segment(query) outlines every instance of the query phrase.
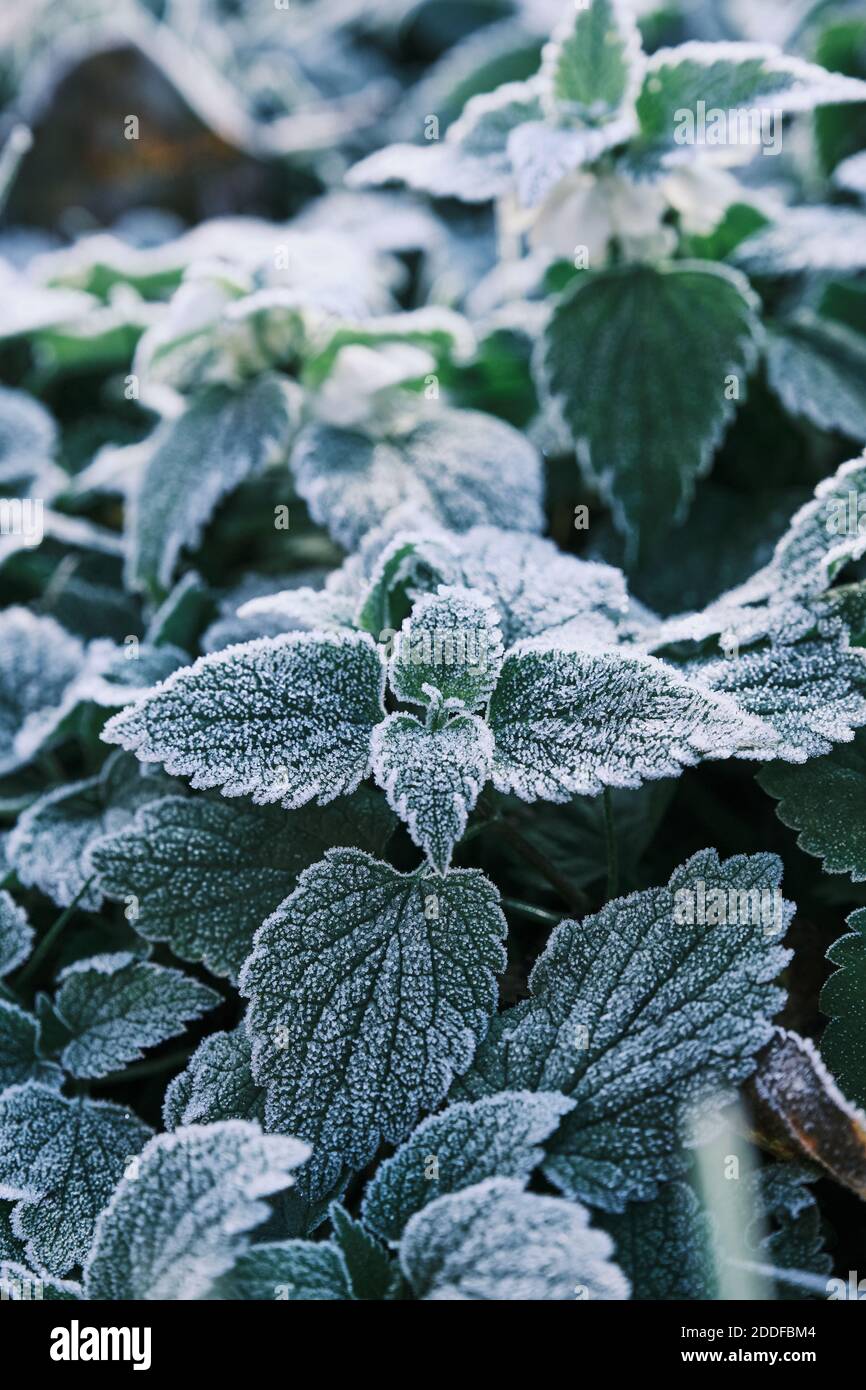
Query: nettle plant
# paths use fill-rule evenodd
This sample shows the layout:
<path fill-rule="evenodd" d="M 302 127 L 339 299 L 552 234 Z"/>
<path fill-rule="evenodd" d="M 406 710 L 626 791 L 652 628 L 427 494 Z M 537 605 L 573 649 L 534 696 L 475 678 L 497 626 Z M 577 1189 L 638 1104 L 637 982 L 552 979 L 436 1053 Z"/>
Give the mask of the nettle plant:
<path fill-rule="evenodd" d="M 492 223 L 391 195 L 333 188 L 289 223 L 222 217 L 146 246 L 104 232 L 0 270 L 11 307 L 0 340 L 14 385 L 0 387 L 0 478 L 11 502 L 41 501 L 32 526 L 0 526 L 0 809 L 5 876 L 0 889 L 0 1296 L 12 1299 L 432 1300 L 842 1297 L 865 1174 L 866 609 L 865 441 L 858 155 L 841 164 L 829 203 L 783 208 L 775 182 L 783 115 L 866 96 L 865 83 L 756 45 L 691 43 L 646 55 L 626 6 L 592 0 L 570 11 L 532 78 L 474 96 L 438 143 L 381 149 L 353 169 L 349 183 L 402 181 L 435 197 L 495 204 L 500 254 L 491 267 Z M 766 525 L 752 573 L 707 603 L 657 614 L 642 599 L 644 543 L 684 516 L 762 353 L 769 388 L 822 436 L 786 522 Z M 563 521 L 554 456 L 571 452 L 626 540 L 623 569 Z"/>
<path fill-rule="evenodd" d="M 784 149 L 784 116 L 866 99 L 865 83 L 758 43 L 692 41 L 645 55 L 632 8 L 621 0 L 588 0 L 567 10 L 533 77 L 473 96 L 440 140 L 438 122 L 426 129 L 427 145 L 398 144 L 375 152 L 350 171 L 349 183 L 360 188 L 400 183 L 438 198 L 495 203 L 505 262 L 469 300 L 489 328 L 523 333 L 534 343 L 533 365 L 538 391 L 553 419 L 548 436 L 575 450 L 582 477 L 608 506 L 632 564 L 645 552 L 649 541 L 682 521 L 762 357 L 771 388 L 791 415 L 862 441 L 866 424 L 861 386 L 866 358 L 861 321 L 840 313 L 823 296 L 828 275 L 862 271 L 865 215 L 853 206 L 795 205 L 768 181 L 768 167 Z M 856 156 L 838 167 L 835 187 L 844 194 L 864 190 Z M 544 312 L 515 311 L 522 294 Z M 796 197 L 797 172 L 786 170 Z"/>

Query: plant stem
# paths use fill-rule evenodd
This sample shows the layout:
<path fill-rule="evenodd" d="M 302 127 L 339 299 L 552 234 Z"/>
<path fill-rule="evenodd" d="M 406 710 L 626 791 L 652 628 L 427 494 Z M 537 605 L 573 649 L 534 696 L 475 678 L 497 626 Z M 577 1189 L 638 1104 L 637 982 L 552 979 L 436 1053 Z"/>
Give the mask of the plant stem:
<path fill-rule="evenodd" d="M 610 789 L 606 786 L 603 791 L 603 799 L 607 852 L 607 865 L 608 869 L 607 886 L 607 900 L 618 897 L 619 887 L 619 871 L 617 842 Z"/>
<path fill-rule="evenodd" d="M 0 993 L 11 1002 L 17 1002 L 16 997 L 12 989 L 0 980 Z"/>
<path fill-rule="evenodd" d="M 550 925 L 558 925 L 562 916 L 518 899 L 502 896 L 501 901 L 503 907 L 531 919 Z"/>
<path fill-rule="evenodd" d="M 16 988 L 29 981 L 52 949 L 69 920 L 74 914 L 79 902 L 93 882 L 93 875 L 83 885 L 73 900 L 54 923 L 39 943 L 16 980 Z"/>
<path fill-rule="evenodd" d="M 100 1086 L 124 1083 L 131 1080 L 137 1080 L 160 1074 L 164 1071 L 172 1069 L 186 1062 L 192 1054 L 193 1048 L 183 1048 L 161 1057 L 148 1059 L 132 1065 L 124 1070 L 111 1073 L 109 1075 L 91 1080 L 90 1086 Z"/>
<path fill-rule="evenodd" d="M 503 819 L 500 823 L 500 830 L 503 836 L 525 861 L 537 869 L 557 891 L 562 899 L 572 911 L 579 912 L 586 906 L 587 900 L 584 894 L 567 880 L 549 861 L 509 820 Z"/>

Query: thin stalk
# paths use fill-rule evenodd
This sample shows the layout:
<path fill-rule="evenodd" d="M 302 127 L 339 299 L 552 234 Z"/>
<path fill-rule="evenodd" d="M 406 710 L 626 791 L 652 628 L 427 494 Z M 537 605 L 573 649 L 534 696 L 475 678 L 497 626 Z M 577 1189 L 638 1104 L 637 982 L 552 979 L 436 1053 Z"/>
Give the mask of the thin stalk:
<path fill-rule="evenodd" d="M 503 907 L 530 919 L 549 925 L 558 925 L 562 916 L 518 899 L 502 896 L 501 901 Z"/>
<path fill-rule="evenodd" d="M 52 950 L 64 928 L 75 912 L 81 899 L 91 885 L 94 876 L 90 877 L 82 886 L 71 903 L 58 918 L 39 943 L 16 980 L 16 988 L 29 981 Z"/>
<path fill-rule="evenodd" d="M 558 893 L 571 911 L 579 912 L 587 906 L 587 897 L 553 866 L 545 855 L 540 851 L 507 819 L 500 821 L 500 831 L 503 837 L 525 861 L 537 869 Z"/>
<path fill-rule="evenodd" d="M 607 866 L 608 870 L 607 885 L 607 899 L 610 900 L 617 897 L 619 892 L 619 868 L 618 851 L 610 788 L 604 787 L 603 798 L 607 850 Z"/>
<path fill-rule="evenodd" d="M 193 1048 L 183 1048 L 159 1058 L 148 1059 L 134 1064 L 127 1068 L 90 1081 L 90 1086 L 102 1086 L 123 1083 L 132 1080 L 138 1080 L 150 1077 L 179 1066 L 186 1062 L 192 1054 Z"/>

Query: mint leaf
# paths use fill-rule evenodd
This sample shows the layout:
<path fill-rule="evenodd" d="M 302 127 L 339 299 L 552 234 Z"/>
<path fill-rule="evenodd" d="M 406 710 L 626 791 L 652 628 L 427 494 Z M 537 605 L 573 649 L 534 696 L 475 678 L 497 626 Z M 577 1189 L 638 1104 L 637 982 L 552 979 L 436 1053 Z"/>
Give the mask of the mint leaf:
<path fill-rule="evenodd" d="M 529 532 L 543 529 L 541 465 L 536 450 L 517 430 L 503 421 L 476 411 L 439 408 L 404 434 L 382 439 L 322 425 L 309 425 L 299 437 L 290 458 L 296 484 L 315 521 L 326 526 L 335 540 L 349 550 L 356 548 L 366 534 L 399 506 L 460 532 L 484 522 Z"/>
<path fill-rule="evenodd" d="M 321 805 L 356 789 L 369 770 L 369 735 L 383 715 L 384 666 L 379 650 L 362 634 L 293 634 L 260 639 L 210 655 L 175 673 L 149 697 L 111 719 L 102 734 L 105 741 L 121 744 L 146 762 L 162 762 L 170 773 L 190 777 L 193 788 L 219 787 L 226 796 L 251 795 L 256 803 L 280 802 L 292 810 L 315 798 Z"/>
<path fill-rule="evenodd" d="M 242 801 L 226 802 L 212 797 L 164 798 L 141 809 L 133 825 L 92 845 L 91 864 L 99 876 L 99 888 L 110 897 L 127 903 L 127 914 L 136 931 L 148 941 L 166 941 L 182 960 L 201 961 L 214 973 L 235 978 L 251 948 L 254 932 L 293 889 L 298 875 L 335 843 L 381 851 L 395 823 L 380 794 L 361 787 L 357 792 L 321 807 L 308 806 L 291 813 Z"/>
<path fill-rule="evenodd" d="M 805 418 L 820 429 L 839 432 L 861 441 L 866 439 L 866 338 L 842 326 L 803 312 L 775 327 L 769 333 L 767 345 L 767 365 L 768 381 L 789 414 Z"/>
<path fill-rule="evenodd" d="M 289 396 L 278 378 L 265 375 L 236 391 L 214 386 L 195 400 L 169 430 L 147 462 L 134 505 L 128 564 L 128 578 L 134 588 L 158 593 L 169 588 L 182 548 L 195 548 L 218 503 L 239 484 L 285 453 L 295 422 Z"/>
<path fill-rule="evenodd" d="M 438 728 L 427 728 L 412 715 L 396 713 L 388 716 L 373 732 L 372 745 L 373 770 L 377 783 L 385 790 L 389 804 L 406 825 L 413 842 L 423 850 L 438 873 L 446 874 L 454 847 L 465 831 L 468 817 L 491 772 L 493 760 L 493 739 L 485 723 L 475 715 L 456 714 Z"/>
<path fill-rule="evenodd" d="M 839 744 L 826 756 L 811 759 L 802 767 L 782 762 L 770 764 L 759 772 L 757 780 L 764 791 L 778 800 L 776 813 L 783 824 L 798 832 L 797 843 L 800 849 L 821 859 L 825 873 L 849 873 L 855 883 L 866 878 L 866 737 L 859 732 L 852 742 Z"/>
<path fill-rule="evenodd" d="M 646 1301 L 679 1300 L 708 1300 L 717 1296 L 713 1231 L 712 1223 L 691 1188 L 683 1181 L 662 1184 L 655 1197 L 648 1201 L 629 1202 L 622 1213 L 607 1213 L 602 1224 L 613 1238 L 616 1260 L 631 1283 L 633 1300 Z"/>
<path fill-rule="evenodd" d="M 333 1202 L 328 1210 L 333 1229 L 333 1240 L 342 1255 L 349 1278 L 353 1297 L 362 1300 L 383 1300 L 389 1298 L 393 1287 L 395 1270 L 386 1251 L 379 1243 L 359 1222 L 354 1220 L 338 1202 Z"/>
<path fill-rule="evenodd" d="M 37 1019 L 13 1003 L 0 998 L 0 1090 L 32 1080 L 55 1086 L 62 1085 L 62 1074 L 56 1065 L 40 1058 L 40 1031 Z"/>
<path fill-rule="evenodd" d="M 6 890 L 0 890 L 0 978 L 16 970 L 27 958 L 32 948 L 34 932 L 29 923 L 25 910 L 17 904 Z"/>
<path fill-rule="evenodd" d="M 37 476 L 53 459 L 57 443 L 57 426 L 48 411 L 28 393 L 0 386 L 0 483 L 5 484 Z"/>
<path fill-rule="evenodd" d="M 263 1120 L 264 1094 L 253 1079 L 251 1071 L 251 1051 L 243 1024 L 231 1033 L 214 1033 L 202 1040 L 183 1071 L 174 1078 L 167 1088 L 163 1106 L 163 1118 L 167 1129 L 175 1129 L 180 1126 L 230 1119 Z"/>
<path fill-rule="evenodd" d="M 525 1182 L 544 1156 L 540 1146 L 552 1133 L 573 1103 L 557 1093 L 502 1092 L 473 1102 L 458 1102 L 422 1122 L 391 1158 L 381 1163 L 366 1190 L 362 1210 L 363 1223 L 383 1239 L 396 1245 L 409 1218 L 436 1198 L 493 1177 L 515 1178 Z"/>
<path fill-rule="evenodd" d="M 173 788 L 170 779 L 141 768 L 135 761 L 118 752 L 111 755 L 98 775 L 81 781 L 65 783 L 40 797 L 20 816 L 8 842 L 8 858 L 23 886 L 35 887 L 60 906 L 68 906 L 77 898 L 84 910 L 98 911 L 103 895 L 97 883 L 85 888 L 94 871 L 89 861 L 89 849 L 102 836 L 119 830 L 133 818 L 136 809 Z"/>
<path fill-rule="evenodd" d="M 686 109 L 694 117 L 700 100 L 707 112 L 721 108 L 726 114 L 744 109 L 786 112 L 811 110 L 820 105 L 866 101 L 866 84 L 781 52 L 771 44 L 690 42 L 677 47 L 659 49 L 647 62 L 643 85 L 636 104 L 643 138 L 661 149 L 683 149 L 683 141 L 677 139 L 677 130 L 688 130 L 680 113 Z M 721 140 L 722 146 L 758 145 L 740 132 L 739 122 L 732 122 L 731 129 Z"/>
<path fill-rule="evenodd" d="M 820 1009 L 830 1020 L 825 1029 L 820 1044 L 821 1055 L 846 1097 L 862 1108 L 866 1108 L 866 984 L 866 909 L 861 908 L 851 914 L 847 920 L 852 930 L 833 943 L 827 952 L 827 958 L 838 968 L 824 984 L 819 1001 Z"/>
<path fill-rule="evenodd" d="M 668 777 L 706 757 L 728 757 L 756 737 L 756 726 L 729 699 L 701 691 L 664 662 L 615 651 L 571 650 L 535 645 L 531 640 L 514 647 L 507 656 L 487 714 L 495 742 L 493 781 L 499 792 L 511 792 L 526 800 L 568 801 L 574 794 L 598 794 L 605 786 L 637 787 L 642 780 Z"/>
<path fill-rule="evenodd" d="M 547 331 L 545 360 L 551 388 L 574 435 L 581 469 L 610 505 L 617 528 L 628 537 L 633 555 L 647 532 L 669 528 L 686 514 L 697 479 L 709 471 L 715 450 L 741 396 L 756 355 L 757 302 L 744 278 L 722 264 L 679 262 L 664 267 L 625 266 L 578 278 L 556 305 Z M 689 362 L 689 391 L 682 391 L 678 364 Z"/>
<path fill-rule="evenodd" d="M 120 1181 L 98 1222 L 85 1270 L 85 1288 L 88 1299 L 192 1300 L 206 1297 L 219 1277 L 227 1272 L 249 1245 L 248 1233 L 269 1215 L 264 1198 L 292 1184 L 292 1171 L 307 1158 L 307 1147 L 292 1138 L 263 1134 L 256 1123 L 229 1121 L 206 1126 L 195 1125 L 153 1138 L 137 1159 L 133 1171 Z"/>
<path fill-rule="evenodd" d="M 492 1178 L 450 1195 L 440 1197 L 410 1219 L 400 1245 L 400 1261 L 404 1273 L 418 1298 L 435 1300 L 570 1301 L 576 1299 L 626 1299 L 630 1290 L 626 1279 L 609 1258 L 613 1244 L 603 1231 L 590 1228 L 588 1213 L 579 1204 L 523 1192 L 520 1182 L 507 1178 Z"/>
<path fill-rule="evenodd" d="M 780 220 L 756 232 L 737 246 L 733 254 L 734 262 L 749 275 L 783 277 L 808 273 L 855 274 L 866 268 L 866 213 L 846 206 L 818 206 L 786 207 Z"/>
<path fill-rule="evenodd" d="M 30 1083 L 9 1089 L 0 1096 L 0 1196 L 18 1202 L 12 1217 L 14 1233 L 26 1242 L 26 1261 L 59 1277 L 84 1260 L 89 1248 L 96 1219 L 131 1158 L 139 1152 L 152 1131 L 125 1107 L 78 1096 L 70 1100 L 43 1084 Z"/>
<path fill-rule="evenodd" d="M 619 1212 L 628 1200 L 652 1198 L 660 1182 L 681 1175 L 686 1160 L 681 1146 L 684 1121 L 697 1110 L 705 1132 L 729 1091 L 755 1069 L 755 1054 L 773 1034 L 771 1019 L 785 997 L 772 983 L 791 955 L 779 945 L 794 910 L 780 895 L 781 865 L 773 855 L 739 856 L 720 862 L 714 850 L 704 850 L 677 869 L 667 885 L 609 902 L 596 915 L 557 926 L 530 974 L 531 999 L 505 1015 L 498 1033 L 482 1045 L 467 1083 L 468 1092 L 507 1087 L 561 1091 L 576 1103 L 548 1144 L 544 1174 L 570 1196 Z"/>
<path fill-rule="evenodd" d="M 79 1301 L 83 1296 L 81 1287 L 77 1282 L 54 1279 L 44 1274 L 36 1273 L 23 1265 L 3 1260 L 0 1264 L 0 1301 Z"/>
<path fill-rule="evenodd" d="M 144 1051 L 184 1032 L 186 1024 L 222 1001 L 215 991 L 176 970 L 137 959 L 127 952 L 79 960 L 61 973 L 53 1006 L 72 1036 L 63 1049 L 60 1062 L 75 1077 L 103 1077 L 142 1057 Z"/>
<path fill-rule="evenodd" d="M 603 122 L 616 115 L 634 95 L 642 67 L 640 34 L 629 7 L 620 0 L 590 0 L 589 4 L 578 6 L 576 14 L 566 16 L 544 51 L 540 80 L 553 113 L 589 123 Z"/>
<path fill-rule="evenodd" d="M 251 1001 L 246 1024 L 252 1044 L 253 1076 L 267 1090 L 266 1119 L 269 1127 L 296 1132 L 314 1146 L 314 1156 L 303 1178 L 321 1193 L 336 1181 L 343 1166 L 359 1168 L 371 1158 L 382 1139 L 398 1143 L 426 1110 L 441 1101 L 456 1071 L 465 1070 L 495 1008 L 495 973 L 503 968 L 505 924 L 494 886 L 477 870 L 456 870 L 441 880 L 403 874 L 355 849 L 335 849 L 301 875 L 293 895 L 262 925 L 241 976 L 240 989 Z"/>

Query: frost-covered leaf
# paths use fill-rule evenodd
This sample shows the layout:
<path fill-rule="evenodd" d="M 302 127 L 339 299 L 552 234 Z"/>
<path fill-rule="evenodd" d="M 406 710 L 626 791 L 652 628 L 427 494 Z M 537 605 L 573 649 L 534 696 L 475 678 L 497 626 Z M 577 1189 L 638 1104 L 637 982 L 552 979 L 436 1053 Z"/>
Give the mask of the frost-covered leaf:
<path fill-rule="evenodd" d="M 22 884 L 37 888 L 61 907 L 70 905 L 77 897 L 83 910 L 98 911 L 103 897 L 97 882 L 82 892 L 95 873 L 89 861 L 89 847 L 103 835 L 115 833 L 132 819 L 137 808 L 173 789 L 170 779 L 143 767 L 120 752 L 111 755 L 99 774 L 79 782 L 65 783 L 40 797 L 21 815 L 9 840 L 8 858 Z"/>
<path fill-rule="evenodd" d="M 541 468 L 537 452 L 524 436 L 505 422 L 476 411 L 446 409 L 442 407 L 405 434 L 382 439 L 321 425 L 309 425 L 301 434 L 292 452 L 291 462 L 296 484 L 314 519 L 325 526 L 338 543 L 351 550 L 397 506 L 460 532 L 485 522 L 523 531 L 540 531 L 543 525 Z"/>
<path fill-rule="evenodd" d="M 75 1077 L 103 1077 L 140 1058 L 146 1050 L 182 1033 L 187 1023 L 221 1002 L 219 995 L 203 984 L 177 970 L 138 959 L 128 953 L 117 953 L 77 961 L 60 974 L 53 1006 L 72 1036 L 60 1055 L 63 1066 Z"/>
<path fill-rule="evenodd" d="M 104 893 L 127 904 L 127 913 L 137 932 L 147 940 L 166 941 L 182 960 L 202 961 L 214 973 L 234 978 L 251 949 L 254 932 L 294 888 L 297 875 L 335 844 L 381 851 L 395 823 L 380 794 L 363 788 L 324 807 L 308 806 L 290 814 L 278 808 L 208 797 L 166 798 L 142 808 L 132 826 L 93 845 L 90 859 Z"/>
<path fill-rule="evenodd" d="M 175 673 L 149 697 L 109 721 L 102 735 L 107 742 L 119 743 L 146 762 L 162 762 L 170 773 L 190 777 L 193 788 L 220 787 L 225 796 L 251 795 L 256 803 L 278 802 L 292 810 L 315 798 L 321 805 L 356 789 L 369 770 L 369 735 L 383 715 L 384 664 L 378 648 L 363 634 L 294 634 L 257 640 L 205 657 Z"/>
<path fill-rule="evenodd" d="M 486 703 L 495 686 L 503 658 L 503 645 L 497 612 L 491 600 L 478 590 L 441 585 L 435 594 L 420 599 L 396 638 L 394 654 L 389 666 L 389 679 L 392 690 L 400 700 L 426 707 L 432 701 L 431 688 L 445 701 L 458 701 L 470 711 Z"/>
<path fill-rule="evenodd" d="M 389 625 L 390 605 L 401 584 L 413 592 L 434 589 L 442 582 L 476 589 L 495 603 L 506 649 L 521 639 L 547 633 L 555 637 L 578 636 L 593 642 L 615 642 L 618 623 L 625 618 L 630 602 L 621 570 L 563 553 L 550 540 L 481 525 L 459 536 L 443 532 L 425 536 L 406 534 L 396 537 L 381 560 L 360 618 L 376 634 Z"/>
<path fill-rule="evenodd" d="M 438 1199 L 410 1218 L 400 1246 L 400 1262 L 405 1275 L 418 1298 L 435 1300 L 572 1301 L 576 1298 L 619 1300 L 629 1298 L 629 1283 L 611 1259 L 612 1242 L 605 1232 L 590 1227 L 588 1211 L 577 1203 L 523 1192 L 521 1182 L 507 1178 L 492 1178 Z"/>
<path fill-rule="evenodd" d="M 0 386 L 0 483 L 4 484 L 34 477 L 52 461 L 57 441 L 57 428 L 47 410 L 36 400 L 25 392 Z"/>
<path fill-rule="evenodd" d="M 0 774 L 8 773 L 28 762 L 43 741 L 57 726 L 65 693 L 84 666 L 84 650 L 81 643 L 50 617 L 37 616 L 22 607 L 11 607 L 0 613 Z"/>
<path fill-rule="evenodd" d="M 833 171 L 833 181 L 836 186 L 866 199 L 866 151 L 862 151 L 841 161 Z"/>
<path fill-rule="evenodd" d="M 819 1001 L 821 1010 L 830 1019 L 821 1038 L 821 1055 L 844 1093 L 855 1104 L 866 1110 L 866 909 L 861 908 L 851 914 L 846 923 L 852 930 L 834 942 L 827 952 L 827 958 L 838 968 L 824 984 Z"/>
<path fill-rule="evenodd" d="M 51 1086 L 59 1086 L 62 1082 L 62 1074 L 56 1064 L 40 1059 L 39 1052 L 40 1028 L 36 1018 L 13 1003 L 0 998 L 0 1090 L 32 1080 L 42 1082 Z"/>
<path fill-rule="evenodd" d="M 166 1090 L 163 1108 L 163 1118 L 167 1129 L 175 1129 L 179 1126 L 233 1119 L 263 1120 L 264 1094 L 252 1078 L 250 1047 L 243 1024 L 230 1033 L 214 1033 L 203 1039 L 189 1061 L 185 1070 L 177 1075 Z"/>
<path fill-rule="evenodd" d="M 820 429 L 839 432 L 861 441 L 866 440 L 866 338 L 839 324 L 805 313 L 781 324 L 769 331 L 767 345 L 767 370 L 769 383 L 790 414 L 804 417 Z"/>
<path fill-rule="evenodd" d="M 696 140 L 695 120 L 700 102 L 707 113 L 718 109 L 726 113 L 745 111 L 747 118 L 745 131 L 740 121 L 731 119 L 712 132 L 719 146 L 757 150 L 760 146 L 754 132 L 755 119 L 750 113 L 807 111 L 824 104 L 866 101 L 866 84 L 787 54 L 770 44 L 688 42 L 677 47 L 658 49 L 647 62 L 643 85 L 636 104 L 643 139 L 661 149 L 682 151 L 690 146 L 711 145 L 708 129 L 703 140 Z M 683 111 L 692 117 L 691 127 L 684 120 Z"/>
<path fill-rule="evenodd" d="M 138 1157 L 133 1171 L 122 1179 L 100 1217 L 85 1270 L 85 1290 L 89 1299 L 193 1300 L 203 1298 L 249 1246 L 248 1232 L 265 1220 L 269 1210 L 262 1199 L 291 1185 L 293 1170 L 305 1160 L 310 1150 L 294 1138 L 263 1134 L 257 1123 L 235 1120 L 209 1125 L 195 1125 L 155 1137 Z"/>
<path fill-rule="evenodd" d="M 34 1272 L 23 1265 L 3 1260 L 0 1264 L 0 1301 L 77 1301 L 83 1298 L 81 1287 L 77 1282 L 54 1279 L 47 1275 Z"/>
<path fill-rule="evenodd" d="M 396 1153 L 380 1165 L 366 1190 L 362 1210 L 363 1223 L 384 1239 L 397 1244 L 409 1217 L 436 1198 L 493 1177 L 515 1178 L 525 1182 L 544 1156 L 540 1146 L 556 1128 L 563 1116 L 572 1108 L 572 1101 L 555 1093 L 504 1092 L 473 1102 L 459 1102 L 423 1121 Z"/>
<path fill-rule="evenodd" d="M 748 237 L 738 245 L 733 254 L 735 263 L 750 275 L 769 276 L 788 276 L 809 273 L 856 273 L 866 268 L 866 213 L 847 207 L 808 206 L 787 208 L 780 220 Z"/>
<path fill-rule="evenodd" d="M 631 1283 L 632 1300 L 706 1300 L 716 1296 L 712 1226 L 696 1195 L 685 1182 L 663 1183 L 654 1199 L 630 1202 L 622 1213 L 607 1213 L 603 1225 L 613 1238 L 616 1260 Z"/>
<path fill-rule="evenodd" d="M 730 699 L 703 692 L 665 663 L 616 651 L 572 650 L 533 645 L 532 641 L 520 644 L 507 655 L 487 716 L 495 739 L 493 781 L 498 790 L 513 793 L 528 801 L 539 799 L 565 803 L 575 794 L 598 794 L 604 786 L 636 787 L 644 780 L 671 776 L 706 757 L 729 757 L 758 738 L 758 727 Z"/>
<path fill-rule="evenodd" d="M 775 757 L 798 763 L 830 752 L 833 743 L 850 741 L 856 728 L 866 722 L 866 653 L 835 639 L 812 638 L 787 645 L 766 645 L 740 652 L 736 658 L 723 658 L 691 663 L 688 669 L 702 686 L 733 699 L 739 707 L 776 734 L 768 739 L 759 734 L 756 744 L 742 755 L 763 758 Z"/>
<path fill-rule="evenodd" d="M 503 1089 L 560 1090 L 576 1103 L 548 1144 L 544 1175 L 569 1194 L 610 1211 L 622 1211 L 627 1201 L 652 1198 L 659 1182 L 681 1175 L 686 1160 L 682 1148 L 684 1122 L 697 1116 L 705 1130 L 734 1087 L 755 1069 L 755 1054 L 773 1034 L 771 1019 L 785 998 L 772 982 L 791 955 L 779 945 L 794 910 L 780 895 L 781 864 L 773 855 L 736 856 L 720 863 L 714 851 L 705 849 L 677 869 L 666 886 L 611 901 L 596 915 L 558 925 L 529 977 L 533 998 L 502 1016 L 501 1026 L 480 1049 L 463 1094 Z"/>
<path fill-rule="evenodd" d="M 320 1192 L 336 1180 L 343 1164 L 358 1168 L 371 1158 L 381 1139 L 397 1143 L 445 1094 L 454 1075 L 468 1066 L 495 1006 L 495 973 L 503 968 L 505 924 L 494 886 L 477 870 L 456 870 L 441 880 L 403 874 L 357 850 L 335 849 L 301 875 L 294 893 L 263 925 L 241 976 L 241 991 L 251 999 L 246 1023 L 253 1048 L 253 1075 L 267 1089 L 267 1125 L 299 1134 L 314 1146 L 314 1157 L 304 1176 Z"/>
<path fill-rule="evenodd" d="M 290 398 L 277 378 L 265 375 L 236 392 L 217 386 L 196 399 L 172 427 L 148 461 L 134 504 L 128 570 L 133 587 L 149 590 L 169 589 L 182 547 L 195 548 L 218 503 L 238 485 L 286 452 L 295 423 Z"/>
<path fill-rule="evenodd" d="M 591 123 L 598 123 L 611 119 L 633 98 L 642 68 L 640 37 L 631 8 L 622 0 L 590 0 L 589 4 L 576 5 L 576 14 L 567 14 L 544 51 L 540 78 L 545 98 L 553 113 Z"/>
<path fill-rule="evenodd" d="M 821 859 L 826 873 L 849 873 L 855 883 L 866 880 L 866 736 L 859 732 L 852 742 L 839 744 L 827 756 L 811 759 L 802 767 L 783 762 L 773 763 L 760 771 L 757 779 L 763 790 L 779 801 L 776 812 L 783 824 L 798 832 L 797 844 L 802 850 Z"/>
<path fill-rule="evenodd" d="M 517 198 L 522 207 L 536 208 L 544 201 L 560 181 L 582 166 L 595 160 L 609 147 L 624 142 L 633 126 L 633 116 L 594 127 L 562 128 L 540 121 L 528 121 L 512 131 L 508 141 L 508 155 L 512 165 Z"/>
<path fill-rule="evenodd" d="M 752 1108 L 760 1133 L 769 1134 L 778 1152 L 791 1151 L 799 1158 L 819 1164 L 839 1182 L 853 1191 L 862 1199 L 866 1199 L 866 1114 L 843 1096 L 811 1040 L 777 1027 L 760 1057 L 758 1067 L 750 1084 Z"/>
<path fill-rule="evenodd" d="M 94 1224 L 122 1173 L 153 1132 L 128 1109 L 116 1104 L 92 1100 L 82 1095 L 68 1099 L 45 1085 L 30 1083 L 12 1088 L 0 1096 L 0 1196 L 18 1201 L 13 1216 L 13 1230 L 26 1244 L 27 1261 L 60 1276 L 84 1260 L 90 1246 Z"/>
<path fill-rule="evenodd" d="M 342 1253 L 332 1241 L 289 1240 L 255 1245 L 244 1253 L 221 1282 L 220 1293 L 224 1298 L 240 1300 L 313 1301 L 346 1301 L 354 1298 Z"/>
<path fill-rule="evenodd" d="M 697 479 L 707 472 L 755 358 L 757 333 L 756 300 L 744 278 L 726 267 L 707 263 L 678 262 L 663 267 L 627 266 L 577 278 L 556 306 L 547 331 L 546 372 L 575 438 L 580 466 L 611 507 L 617 528 L 628 536 L 634 554 L 643 534 L 667 529 L 686 513 Z M 683 389 L 683 372 L 688 371 L 688 390 Z"/>
<path fill-rule="evenodd" d="M 387 795 L 389 805 L 404 822 L 414 843 L 423 850 L 439 874 L 447 873 L 454 847 L 466 829 L 467 818 L 491 772 L 493 760 L 493 738 L 484 721 L 473 714 L 455 714 L 439 727 L 428 728 L 412 715 L 393 713 L 374 730 L 371 743 L 374 776 Z"/>
<path fill-rule="evenodd" d="M 33 944 L 34 932 L 30 925 L 25 910 L 15 902 L 6 890 L 0 890 L 0 977 L 7 975 L 23 964 L 29 954 Z"/>

